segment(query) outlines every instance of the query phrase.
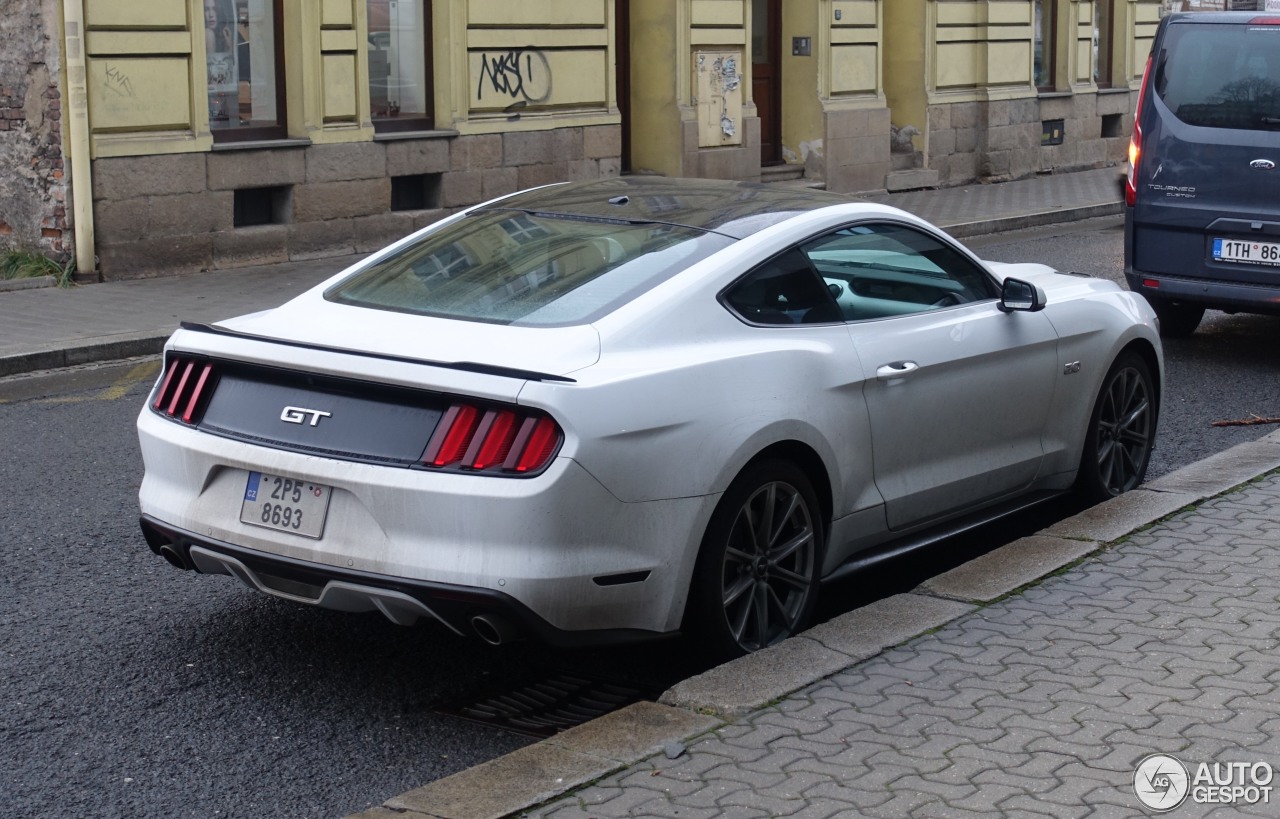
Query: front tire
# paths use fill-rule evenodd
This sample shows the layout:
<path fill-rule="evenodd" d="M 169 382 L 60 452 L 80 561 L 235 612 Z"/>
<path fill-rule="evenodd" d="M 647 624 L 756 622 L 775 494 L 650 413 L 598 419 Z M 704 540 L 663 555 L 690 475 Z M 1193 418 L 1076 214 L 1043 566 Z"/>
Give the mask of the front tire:
<path fill-rule="evenodd" d="M 748 468 L 728 489 L 713 514 L 704 537 L 693 578 L 686 625 L 716 657 L 728 659 L 774 645 L 806 628 L 817 598 L 819 570 L 825 542 L 825 528 L 812 484 L 800 469 L 787 461 L 763 461 Z"/>
<path fill-rule="evenodd" d="M 1158 399 L 1154 379 L 1146 362 L 1134 352 L 1126 351 L 1119 356 L 1108 371 L 1090 417 L 1077 483 L 1078 492 L 1089 502 L 1098 502 L 1115 497 L 1140 485 L 1144 479 L 1153 447 L 1158 415 Z"/>

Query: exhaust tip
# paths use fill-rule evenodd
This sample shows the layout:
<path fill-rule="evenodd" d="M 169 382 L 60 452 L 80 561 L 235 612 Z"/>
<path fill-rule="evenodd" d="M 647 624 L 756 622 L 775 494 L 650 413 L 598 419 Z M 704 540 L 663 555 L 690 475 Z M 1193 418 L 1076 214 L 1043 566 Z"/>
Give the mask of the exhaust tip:
<path fill-rule="evenodd" d="M 517 638 L 517 632 L 504 618 L 489 614 L 482 614 L 471 617 L 470 624 L 473 630 L 480 639 L 492 646 L 498 646 L 512 641 Z"/>
<path fill-rule="evenodd" d="M 185 571 L 190 570 L 192 566 L 179 550 L 171 544 L 166 543 L 159 547 L 159 553 L 168 563 L 177 569 Z"/>

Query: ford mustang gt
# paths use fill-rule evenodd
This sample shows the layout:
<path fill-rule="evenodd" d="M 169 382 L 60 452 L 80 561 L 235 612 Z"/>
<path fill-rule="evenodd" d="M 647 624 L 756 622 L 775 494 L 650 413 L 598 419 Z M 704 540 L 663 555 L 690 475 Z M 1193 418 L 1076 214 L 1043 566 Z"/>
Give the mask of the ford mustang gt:
<path fill-rule="evenodd" d="M 1136 487 L 1145 474 L 1157 426 L 1163 362 L 1155 316 L 1144 300 L 1112 283 L 1039 265 L 986 263 L 944 233 L 906 212 L 820 192 L 741 183 L 637 177 L 544 187 L 472 207 L 407 237 L 275 309 L 213 324 L 183 324 L 166 345 L 163 370 L 137 422 L 146 474 L 140 489 L 141 525 L 151 549 L 178 568 L 231 576 L 272 596 L 333 609 L 380 612 L 398 624 L 427 620 L 495 644 L 522 636 L 568 645 L 694 633 L 719 655 L 735 655 L 771 645 L 805 628 L 821 585 L 879 553 L 902 550 L 1071 490 L 1098 501 Z"/>

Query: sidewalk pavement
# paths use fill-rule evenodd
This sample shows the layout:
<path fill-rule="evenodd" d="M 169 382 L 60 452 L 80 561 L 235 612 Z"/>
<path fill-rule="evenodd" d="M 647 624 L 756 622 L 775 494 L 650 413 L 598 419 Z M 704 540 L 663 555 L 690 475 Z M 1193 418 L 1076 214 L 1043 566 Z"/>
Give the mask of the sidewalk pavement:
<path fill-rule="evenodd" d="M 8 290 L 0 281 L 0 377 L 48 369 L 157 353 L 180 321 L 214 321 L 275 306 L 358 260 L 357 255 L 215 271 L 192 275 L 88 285 L 67 289 L 50 287 Z M 1117 167 L 1045 176 L 1012 182 L 870 196 L 864 198 L 902 207 L 962 237 L 1118 213 L 1121 209 Z"/>
<path fill-rule="evenodd" d="M 1234 804 L 1204 804 L 1204 796 L 1227 798 L 1229 791 L 1190 788 L 1202 762 L 1221 777 L 1210 785 L 1250 785 L 1225 766 L 1241 762 L 1266 787 L 1280 759 L 1280 513 L 1280 432 L 1175 472 L 927 581 L 916 589 L 865 606 L 784 642 L 679 683 L 654 703 L 637 704 L 397 797 L 348 819 L 485 819 L 513 815 L 559 819 L 622 817 L 988 817 L 1149 816 L 1135 789 L 1135 769 L 1150 754 L 1171 754 L 1191 773 L 1171 780 L 1187 801 L 1172 816 L 1275 815 L 1280 795 L 1244 791 Z M 1146 797 L 1161 799 L 1159 783 L 1138 779 Z"/>

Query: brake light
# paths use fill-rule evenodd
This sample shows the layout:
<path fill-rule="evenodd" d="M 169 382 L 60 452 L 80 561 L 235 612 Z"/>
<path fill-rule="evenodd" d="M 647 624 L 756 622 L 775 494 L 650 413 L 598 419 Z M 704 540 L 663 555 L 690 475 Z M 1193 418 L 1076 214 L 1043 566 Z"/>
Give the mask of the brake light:
<path fill-rule="evenodd" d="M 1273 17 L 1264 16 L 1260 17 L 1250 18 L 1249 25 L 1280 25 L 1280 17 Z"/>
<path fill-rule="evenodd" d="M 203 412 L 202 400 L 209 395 L 214 375 L 214 363 L 182 356 L 172 356 L 169 360 L 165 375 L 152 403 L 152 409 L 170 418 L 190 424 L 198 422 L 199 414 Z"/>
<path fill-rule="evenodd" d="M 562 440 L 561 430 L 554 420 L 547 416 L 514 408 L 479 408 L 471 404 L 455 403 L 444 413 L 424 452 L 422 462 L 429 467 L 450 468 L 494 474 L 526 474 L 536 472 L 547 465 Z"/>
<path fill-rule="evenodd" d="M 1145 97 L 1148 87 L 1153 55 L 1149 55 L 1144 70 L 1138 96 L 1133 131 L 1128 151 L 1128 165 L 1125 189 L 1125 199 L 1126 205 L 1131 207 L 1136 204 L 1137 193 L 1136 186 L 1137 171 L 1142 152 L 1141 145 L 1142 138 L 1141 119 Z"/>

